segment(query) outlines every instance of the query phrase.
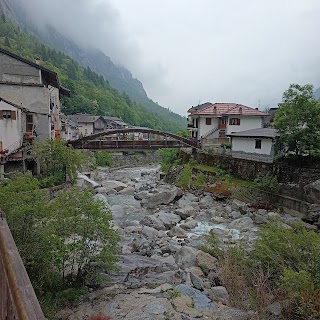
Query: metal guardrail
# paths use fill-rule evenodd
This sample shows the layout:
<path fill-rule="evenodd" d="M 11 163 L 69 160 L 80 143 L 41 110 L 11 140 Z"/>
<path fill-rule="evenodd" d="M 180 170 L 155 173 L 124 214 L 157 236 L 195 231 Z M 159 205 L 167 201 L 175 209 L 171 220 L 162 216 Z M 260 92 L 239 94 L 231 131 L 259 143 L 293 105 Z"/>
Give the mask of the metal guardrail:
<path fill-rule="evenodd" d="M 42 311 L 29 278 L 24 266 L 5 218 L 5 214 L 0 209 L 0 320 L 44 320 L 45 318 Z"/>

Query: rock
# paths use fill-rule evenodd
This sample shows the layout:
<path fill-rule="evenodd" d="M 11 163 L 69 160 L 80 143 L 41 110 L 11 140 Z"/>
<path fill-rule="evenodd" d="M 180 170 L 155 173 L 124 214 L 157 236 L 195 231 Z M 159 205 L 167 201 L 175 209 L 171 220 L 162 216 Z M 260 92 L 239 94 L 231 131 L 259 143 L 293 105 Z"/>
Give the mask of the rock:
<path fill-rule="evenodd" d="M 104 202 L 106 206 L 109 207 L 109 203 L 105 196 L 103 194 L 99 193 L 97 194 L 96 194 L 92 197 L 96 200 L 98 200 L 103 202 L 103 204 Z"/>
<path fill-rule="evenodd" d="M 112 189 L 106 192 L 108 196 L 109 195 L 113 195 L 119 193 L 114 189 Z"/>
<path fill-rule="evenodd" d="M 189 205 L 187 205 L 183 207 L 176 210 L 175 213 L 179 215 L 183 220 L 189 217 L 195 213 L 195 209 L 191 206 Z"/>
<path fill-rule="evenodd" d="M 263 209 L 258 209 L 257 212 L 258 215 L 266 216 L 268 214 L 267 210 Z"/>
<path fill-rule="evenodd" d="M 208 271 L 213 270 L 215 271 L 217 268 L 218 259 L 214 257 L 207 253 L 200 250 L 199 250 L 196 256 L 196 265 L 200 267 L 201 268 L 205 267 Z"/>
<path fill-rule="evenodd" d="M 219 309 L 217 304 L 212 302 L 207 296 L 199 291 L 199 290 L 195 289 L 183 284 L 179 284 L 181 285 L 177 285 L 174 289 L 179 292 L 185 296 L 190 298 L 193 300 L 194 308 L 200 310 L 215 310 Z"/>
<path fill-rule="evenodd" d="M 232 207 L 236 209 L 237 210 L 239 210 L 242 214 L 246 214 L 248 210 L 248 205 L 245 203 L 239 200 L 235 199 L 232 202 Z"/>
<path fill-rule="evenodd" d="M 182 195 L 182 190 L 176 187 L 167 186 L 165 190 L 159 190 L 159 192 L 154 194 L 148 194 L 146 198 L 142 199 L 141 204 L 145 207 L 151 209 L 155 208 L 160 205 L 163 204 L 168 204 L 175 200 L 178 197 Z"/>
<path fill-rule="evenodd" d="M 290 226 L 292 226 L 299 221 L 300 221 L 302 220 L 296 217 L 294 217 L 288 214 L 285 214 L 281 219 L 282 222 Z"/>
<path fill-rule="evenodd" d="M 229 215 L 229 217 L 233 219 L 237 219 L 241 217 L 241 213 L 238 211 L 232 211 Z"/>
<path fill-rule="evenodd" d="M 120 191 L 119 190 L 119 194 L 132 195 L 134 195 L 135 191 L 135 188 L 131 186 L 129 186 L 125 188 Z"/>
<path fill-rule="evenodd" d="M 144 311 L 148 313 L 159 315 L 161 314 L 162 315 L 166 310 L 166 308 L 161 304 L 155 301 L 152 302 L 145 306 Z"/>
<path fill-rule="evenodd" d="M 313 223 L 318 222 L 318 221 L 320 218 L 320 205 L 316 204 L 311 204 L 308 209 L 307 213 L 306 213 L 304 218 L 303 216 L 303 221 L 305 221 L 309 223 Z"/>
<path fill-rule="evenodd" d="M 176 311 L 185 315 L 191 316 L 193 320 L 194 319 L 198 319 L 203 317 L 201 311 L 195 309 L 194 306 L 194 302 L 192 298 L 185 296 L 187 295 L 181 295 L 183 296 L 174 297 L 172 303 Z M 182 317 L 182 319 L 189 319 L 191 318 L 184 316 L 186 317 Z"/>
<path fill-rule="evenodd" d="M 275 220 L 280 219 L 280 215 L 278 213 L 274 212 L 268 212 L 267 215 L 268 220 Z"/>
<path fill-rule="evenodd" d="M 204 283 L 200 276 L 197 276 L 199 275 L 195 272 L 192 272 L 192 269 L 190 272 L 190 277 L 192 284 L 194 287 L 195 288 L 201 291 L 202 291 L 206 288 L 205 287 Z"/>
<path fill-rule="evenodd" d="M 311 203 L 320 204 L 320 179 L 319 179 L 307 185 L 303 188 L 306 196 L 306 200 Z"/>
<path fill-rule="evenodd" d="M 276 316 L 280 316 L 282 311 L 282 307 L 280 303 L 281 302 L 275 302 L 271 304 L 266 308 L 269 313 Z"/>
<path fill-rule="evenodd" d="M 198 225 L 198 221 L 197 221 L 193 219 L 190 220 L 182 224 L 180 224 L 180 227 L 184 229 L 184 230 L 188 230 L 193 229 Z"/>
<path fill-rule="evenodd" d="M 113 180 L 106 180 L 102 182 L 102 186 L 106 188 L 106 192 L 108 193 L 111 189 L 113 189 L 117 191 L 119 191 L 127 187 L 127 185 L 119 181 Z"/>
<path fill-rule="evenodd" d="M 160 219 L 167 229 L 169 229 L 174 226 L 178 223 L 180 222 L 181 218 L 180 216 L 173 213 L 166 212 L 162 211 L 161 211 L 157 213 L 156 212 L 155 216 Z"/>
<path fill-rule="evenodd" d="M 241 230 L 243 231 L 252 229 L 254 227 L 253 224 L 253 220 L 249 217 L 242 217 L 240 218 L 235 220 L 230 223 L 228 227 L 231 229 L 236 229 Z"/>
<path fill-rule="evenodd" d="M 212 207 L 214 203 L 214 200 L 212 196 L 208 195 L 204 196 L 199 202 L 200 205 L 207 207 Z"/>
<path fill-rule="evenodd" d="M 257 214 L 252 218 L 254 218 L 254 222 L 257 224 L 264 224 L 268 222 L 268 220 L 266 216 L 262 216 L 262 215 Z"/>
<path fill-rule="evenodd" d="M 223 304 L 227 304 L 229 300 L 229 295 L 225 287 L 221 286 L 216 286 L 211 288 L 212 296 L 211 296 L 214 301 L 222 302 Z"/>
<path fill-rule="evenodd" d="M 159 236 L 159 231 L 154 228 L 148 226 L 144 226 L 142 229 L 141 234 L 142 234 L 148 239 L 153 239 Z"/>
<path fill-rule="evenodd" d="M 183 268 L 194 266 L 195 266 L 197 253 L 197 250 L 193 248 L 185 246 L 183 246 L 176 252 L 175 259 L 177 265 Z"/>
<path fill-rule="evenodd" d="M 107 193 L 107 189 L 104 187 L 98 187 L 94 189 L 96 193 L 102 193 L 100 194 Z"/>
<path fill-rule="evenodd" d="M 134 194 L 134 198 L 137 200 L 142 200 L 148 197 L 149 193 L 148 191 L 142 191 Z"/>
<path fill-rule="evenodd" d="M 166 230 L 166 229 L 162 221 L 156 217 L 152 215 L 148 216 L 145 216 L 140 222 L 142 225 L 151 227 L 157 230 Z"/>
<path fill-rule="evenodd" d="M 179 226 L 174 226 L 173 228 L 168 231 L 168 236 L 172 237 L 185 238 L 187 237 L 185 230 L 183 229 Z"/>

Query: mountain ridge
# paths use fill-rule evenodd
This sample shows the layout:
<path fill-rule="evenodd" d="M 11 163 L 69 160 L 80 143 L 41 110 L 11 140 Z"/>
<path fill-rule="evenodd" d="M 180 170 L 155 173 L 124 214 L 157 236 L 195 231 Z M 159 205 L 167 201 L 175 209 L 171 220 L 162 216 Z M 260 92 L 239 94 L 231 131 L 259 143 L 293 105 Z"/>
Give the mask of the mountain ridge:
<path fill-rule="evenodd" d="M 85 48 L 57 31 L 53 26 L 49 25 L 41 30 L 34 24 L 30 23 L 23 11 L 22 4 L 15 0 L 10 0 L 10 6 L 7 0 L 0 0 L 1 5 L 7 8 L 6 12 L 11 12 L 15 22 L 17 22 L 41 41 L 53 49 L 60 51 L 70 56 L 83 66 L 88 67 L 93 71 L 102 76 L 116 89 L 120 92 L 125 92 L 132 100 L 141 104 L 148 110 L 169 118 L 171 120 L 177 122 L 181 127 L 186 127 L 186 118 L 159 105 L 150 99 L 147 95 L 142 83 L 137 79 L 133 77 L 131 72 L 124 67 L 114 64 L 111 58 L 98 49 L 94 48 Z"/>

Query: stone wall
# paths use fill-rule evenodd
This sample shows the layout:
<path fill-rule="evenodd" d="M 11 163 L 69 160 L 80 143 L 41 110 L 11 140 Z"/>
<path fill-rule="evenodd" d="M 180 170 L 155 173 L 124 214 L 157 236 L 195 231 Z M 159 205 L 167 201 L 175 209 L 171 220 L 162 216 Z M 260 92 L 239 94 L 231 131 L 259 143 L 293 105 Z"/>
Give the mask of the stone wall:
<path fill-rule="evenodd" d="M 112 163 L 111 167 L 128 166 L 136 166 L 149 164 L 156 163 L 160 163 L 160 158 L 158 153 L 156 152 L 144 152 L 146 153 L 126 154 L 119 154 L 111 153 L 112 155 Z"/>

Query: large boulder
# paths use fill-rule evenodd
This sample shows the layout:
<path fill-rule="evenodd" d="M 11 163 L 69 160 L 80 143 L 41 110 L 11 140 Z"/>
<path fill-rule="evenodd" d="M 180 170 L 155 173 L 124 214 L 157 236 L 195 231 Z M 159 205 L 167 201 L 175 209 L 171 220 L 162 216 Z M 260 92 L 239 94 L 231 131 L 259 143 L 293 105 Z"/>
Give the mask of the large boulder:
<path fill-rule="evenodd" d="M 196 262 L 196 258 L 198 250 L 195 249 L 191 247 L 183 246 L 176 252 L 175 259 L 177 265 L 183 268 L 185 268 L 195 266 Z"/>
<path fill-rule="evenodd" d="M 208 270 L 208 271 L 212 270 L 216 270 L 217 268 L 218 261 L 217 258 L 214 257 L 207 253 L 200 250 L 199 250 L 196 256 L 196 265 L 202 268 L 204 268 Z"/>
<path fill-rule="evenodd" d="M 245 217 L 245 216 L 231 222 L 228 227 L 231 229 L 237 229 L 243 231 L 249 230 L 254 228 L 253 221 L 250 217 Z"/>
<path fill-rule="evenodd" d="M 306 199 L 308 202 L 313 203 L 320 204 L 320 179 L 319 179 L 307 185 L 303 188 L 305 193 Z"/>
<path fill-rule="evenodd" d="M 177 214 L 182 218 L 180 219 L 185 219 L 193 215 L 194 213 L 195 215 L 196 210 L 191 206 L 189 205 L 187 205 L 181 208 L 179 208 L 174 212 Z"/>
<path fill-rule="evenodd" d="M 174 201 L 174 200 L 182 195 L 182 190 L 176 187 L 172 187 L 166 186 L 168 187 L 161 189 L 163 190 L 158 190 L 158 193 L 149 193 L 143 200 L 142 198 L 141 204 L 145 207 L 151 209 L 155 208 L 160 205 L 163 204 L 168 204 Z"/>
<path fill-rule="evenodd" d="M 140 222 L 141 225 L 148 226 L 153 228 L 157 230 L 166 230 L 166 229 L 162 221 L 158 218 L 152 215 L 148 215 L 150 216 L 145 216 Z"/>
<path fill-rule="evenodd" d="M 161 211 L 159 212 L 158 212 L 154 215 L 159 219 L 160 219 L 167 229 L 169 229 L 174 226 L 178 223 L 180 222 L 181 218 L 180 216 L 173 213 Z"/>
<path fill-rule="evenodd" d="M 113 180 L 106 180 L 102 182 L 102 186 L 106 189 L 106 193 L 113 189 L 117 191 L 121 191 L 123 189 L 127 188 L 127 185 L 119 181 Z"/>

